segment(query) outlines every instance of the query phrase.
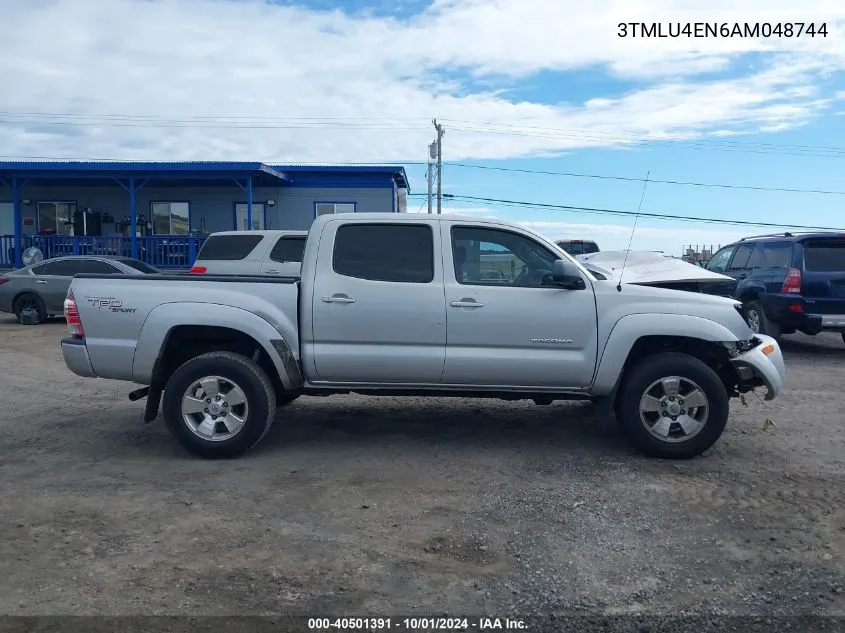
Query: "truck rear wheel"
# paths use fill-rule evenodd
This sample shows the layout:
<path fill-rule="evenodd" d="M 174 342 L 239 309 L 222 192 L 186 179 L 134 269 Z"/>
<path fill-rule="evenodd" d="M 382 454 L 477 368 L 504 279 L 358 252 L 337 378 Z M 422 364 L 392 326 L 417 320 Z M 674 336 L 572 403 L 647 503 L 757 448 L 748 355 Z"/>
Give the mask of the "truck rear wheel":
<path fill-rule="evenodd" d="M 724 431 L 729 415 L 729 398 L 725 386 L 715 371 L 697 358 L 681 353 L 663 353 L 646 358 L 627 370 L 616 404 L 616 417 L 626 436 L 642 452 L 650 457 L 684 459 L 698 456 L 715 444 Z"/>
<path fill-rule="evenodd" d="M 269 429 L 276 413 L 275 393 L 270 379 L 261 367 L 244 356 L 233 352 L 217 351 L 200 355 L 186 362 L 175 371 L 167 382 L 162 402 L 162 412 L 170 432 L 185 449 L 204 458 L 228 458 L 237 456 L 258 444 Z"/>

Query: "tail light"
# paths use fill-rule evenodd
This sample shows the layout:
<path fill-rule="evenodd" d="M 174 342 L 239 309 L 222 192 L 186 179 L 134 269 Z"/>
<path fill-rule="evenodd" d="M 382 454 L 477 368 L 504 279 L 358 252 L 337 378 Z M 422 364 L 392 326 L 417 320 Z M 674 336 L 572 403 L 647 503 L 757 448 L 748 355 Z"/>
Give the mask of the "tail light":
<path fill-rule="evenodd" d="M 10 278 L 8 277 L 0 277 L 0 285 L 2 285 L 10 281 Z"/>
<path fill-rule="evenodd" d="M 70 332 L 73 336 L 84 337 L 84 331 L 74 296 L 71 289 L 69 287 L 64 304 L 64 315 Z"/>
<path fill-rule="evenodd" d="M 801 294 L 801 273 L 799 269 L 794 268 L 790 268 L 781 289 L 781 294 Z"/>
<path fill-rule="evenodd" d="M 190 273 L 195 274 L 203 274 L 207 272 L 207 267 L 201 266 L 194 266 L 190 269 Z"/>

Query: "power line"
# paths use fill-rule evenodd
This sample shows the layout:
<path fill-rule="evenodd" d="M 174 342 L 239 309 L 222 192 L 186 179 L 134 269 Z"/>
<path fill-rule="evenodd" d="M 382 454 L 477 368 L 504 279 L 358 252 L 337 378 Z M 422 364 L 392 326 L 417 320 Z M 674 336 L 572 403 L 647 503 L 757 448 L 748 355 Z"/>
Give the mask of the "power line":
<path fill-rule="evenodd" d="M 591 145 L 599 147 L 616 145 L 637 146 L 648 144 L 649 147 L 680 149 L 707 150 L 729 152 L 739 152 L 769 155 L 783 155 L 824 158 L 840 158 L 845 157 L 845 148 L 836 148 L 819 152 L 808 146 L 806 151 L 783 151 L 763 146 L 756 148 L 730 144 L 723 146 L 716 146 L 717 141 L 711 141 L 714 145 L 703 144 L 709 139 L 699 139 L 694 141 L 679 139 L 667 139 L 663 140 L 644 136 L 635 137 L 617 136 L 597 136 L 593 133 L 576 134 L 529 132 L 514 130 L 483 129 L 457 125 L 451 125 L 450 129 L 473 133 L 494 134 L 543 138 L 557 140 L 568 140 L 581 143 L 589 141 Z"/>
<path fill-rule="evenodd" d="M 533 202 L 453 194 L 444 194 L 444 198 L 450 200 L 494 204 L 513 207 L 569 211 L 592 214 L 623 216 L 636 216 L 637 212 L 631 211 Z M 639 216 L 656 219 L 679 220 L 717 224 L 807 230 L 830 231 L 845 231 L 843 228 L 783 224 L 714 218 L 669 214 L 639 212 Z M 413 196 L 421 194 L 409 194 Z"/>
<path fill-rule="evenodd" d="M 166 117 L 160 115 L 122 114 L 99 114 L 0 111 L 0 124 L 13 125 L 62 125 L 136 127 L 185 127 L 249 129 L 345 128 L 362 129 L 424 129 L 426 125 L 421 117 L 311 117 L 247 116 L 228 117 L 214 116 Z M 471 133 L 528 136 L 561 140 L 590 141 L 596 144 L 659 145 L 681 148 L 824 157 L 845 157 L 845 147 L 799 145 L 736 141 L 707 138 L 688 139 L 678 138 L 662 138 L 658 135 L 557 128 L 510 123 L 456 119 L 443 119 L 456 124 L 453 129 Z"/>
<path fill-rule="evenodd" d="M 64 121 L 50 121 L 14 120 L 0 119 L 0 124 L 29 125 L 77 126 L 98 127 L 157 128 L 201 128 L 224 129 L 252 129 L 256 130 L 269 129 L 275 130 L 288 129 L 328 129 L 337 128 L 381 130 L 412 129 L 423 129 L 427 126 L 420 124 L 391 124 L 357 123 L 336 121 L 310 122 L 300 122 L 295 124 L 283 125 L 256 124 L 237 122 L 222 124 L 218 122 L 176 122 L 158 121 L 140 122 Z"/>
<path fill-rule="evenodd" d="M 542 132 L 557 132 L 570 134 L 574 133 L 595 136 L 603 136 L 613 138 L 628 138 L 632 140 L 641 140 L 644 136 L 631 133 L 617 132 L 606 132 L 595 130 L 582 130 L 571 128 L 558 128 L 491 121 L 482 122 L 456 119 L 443 119 L 444 121 L 474 125 L 481 125 L 498 126 L 506 128 L 516 128 L 520 130 L 534 130 Z M 725 144 L 729 145 L 765 147 L 776 149 L 784 148 L 815 151 L 820 150 L 827 150 L 845 152 L 845 147 L 800 145 L 794 144 L 780 144 L 701 138 L 694 142 L 709 144 Z"/>
<path fill-rule="evenodd" d="M 459 162 L 443 161 L 444 165 L 451 167 L 539 175 L 631 182 L 643 182 L 644 178 L 611 175 L 504 167 L 471 164 Z M 845 191 L 841 190 L 808 189 L 781 187 L 771 187 L 723 183 L 671 180 L 649 179 L 649 183 L 704 188 L 715 188 L 769 192 L 832 195 L 845 195 Z M 135 162 L 136 159 L 78 157 L 28 156 L 0 155 L 0 159 L 15 160 L 78 161 L 103 162 Z M 355 162 L 334 162 L 333 165 L 341 166 L 351 166 L 384 165 L 387 161 L 357 161 Z M 394 161 L 403 165 L 426 166 L 426 161 Z M 261 160 L 266 164 L 285 164 L 284 160 Z"/>
<path fill-rule="evenodd" d="M 0 116 L 41 117 L 48 118 L 81 118 L 85 119 L 98 118 L 126 120 L 143 120 L 190 121 L 204 120 L 208 121 L 243 120 L 252 121 L 257 120 L 294 122 L 301 121 L 378 121 L 390 120 L 423 122 L 423 117 L 409 117 L 405 118 L 392 116 L 388 117 L 383 116 L 369 117 L 294 117 L 272 116 L 194 116 L 175 118 L 152 114 L 131 114 L 71 113 L 36 112 L 24 112 L 0 111 Z"/>
<path fill-rule="evenodd" d="M 770 187 L 757 186 L 670 180 L 649 179 L 648 183 L 715 188 L 736 189 L 760 191 L 838 195 L 845 195 L 845 191 L 835 190 L 802 189 L 794 188 Z M 455 167 L 520 173 L 609 180 L 632 182 L 646 182 L 643 178 L 568 172 L 551 171 L 476 165 L 462 163 L 448 162 L 449 167 Z"/>

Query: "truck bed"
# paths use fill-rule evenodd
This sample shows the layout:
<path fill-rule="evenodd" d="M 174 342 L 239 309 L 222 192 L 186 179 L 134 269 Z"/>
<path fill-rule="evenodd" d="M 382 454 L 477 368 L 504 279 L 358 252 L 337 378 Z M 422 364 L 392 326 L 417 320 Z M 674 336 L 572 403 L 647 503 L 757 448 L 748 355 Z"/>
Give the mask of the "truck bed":
<path fill-rule="evenodd" d="M 118 278 L 112 275 L 80 274 L 75 277 L 72 286 L 81 321 L 86 331 L 86 345 L 92 370 L 97 376 L 149 384 L 161 342 L 174 327 L 204 327 L 207 312 L 196 308 L 203 304 L 214 305 L 213 321 L 209 316 L 208 325 L 219 327 L 223 325 L 239 332 L 252 333 L 257 340 L 271 341 L 282 335 L 297 357 L 299 346 L 298 314 L 299 304 L 299 277 L 234 276 L 151 275 Z"/>

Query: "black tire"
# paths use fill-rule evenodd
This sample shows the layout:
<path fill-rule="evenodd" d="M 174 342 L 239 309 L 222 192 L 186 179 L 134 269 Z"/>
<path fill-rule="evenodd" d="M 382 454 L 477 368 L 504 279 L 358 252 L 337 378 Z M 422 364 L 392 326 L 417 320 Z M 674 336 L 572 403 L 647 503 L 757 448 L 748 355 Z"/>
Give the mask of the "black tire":
<path fill-rule="evenodd" d="M 46 308 L 44 302 L 37 294 L 31 293 L 25 293 L 16 298 L 14 305 L 14 313 L 19 323 L 22 323 L 22 313 L 26 308 L 31 308 L 36 310 L 38 314 L 36 324 L 43 322 L 46 317 Z"/>
<path fill-rule="evenodd" d="M 245 356 L 231 352 L 217 351 L 202 354 L 184 363 L 171 376 L 167 383 L 162 401 L 162 413 L 171 434 L 185 449 L 204 458 L 231 458 L 239 455 L 258 444 L 270 428 L 276 413 L 276 396 L 270 379 L 261 367 Z M 244 394 L 247 410 L 244 424 L 233 436 L 222 440 L 204 439 L 191 430 L 182 415 L 182 399 L 193 385 L 208 376 L 218 376 L 238 386 Z M 215 427 L 223 423 L 222 419 Z"/>
<path fill-rule="evenodd" d="M 725 429 L 729 415 L 729 396 L 723 383 L 715 371 L 701 361 L 689 355 L 677 353 L 663 353 L 647 357 L 627 370 L 616 401 L 616 417 L 625 435 L 641 451 L 649 457 L 676 459 L 688 459 L 699 455 L 714 445 Z M 664 378 L 676 376 L 682 378 L 685 385 L 692 382 L 705 394 L 708 410 L 699 431 L 687 439 L 675 442 L 659 439 L 648 430 L 640 415 L 640 401 L 652 384 Z M 671 423 L 671 428 L 680 429 L 675 423 Z"/>
<path fill-rule="evenodd" d="M 752 329 L 757 333 L 770 336 L 776 339 L 780 337 L 782 333 L 781 328 L 770 320 L 765 314 L 759 301 L 755 300 L 744 302 L 744 310 L 746 321 Z M 756 330 L 753 324 L 755 319 L 756 314 L 756 322 L 760 325 Z"/>

